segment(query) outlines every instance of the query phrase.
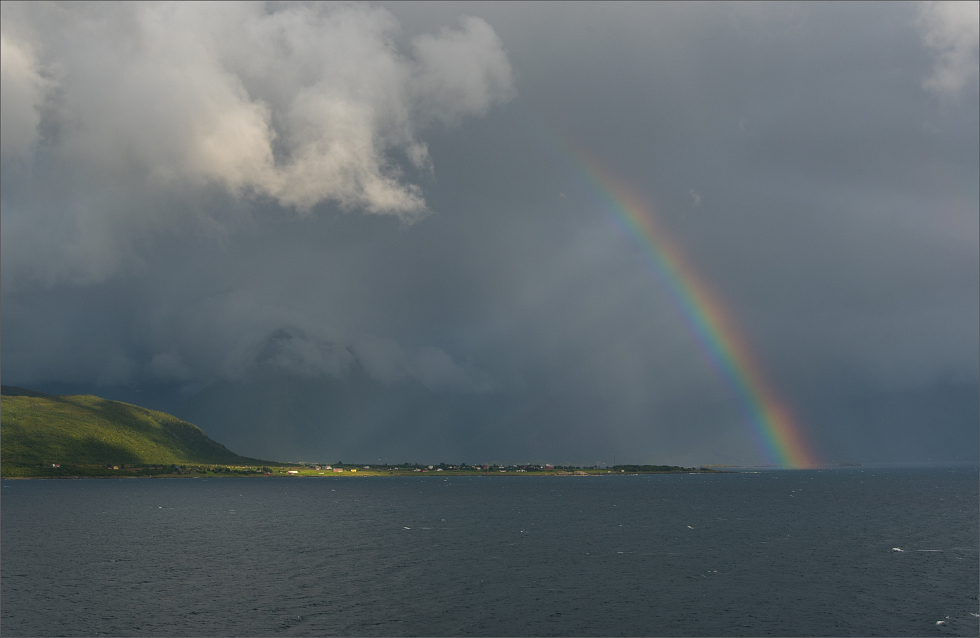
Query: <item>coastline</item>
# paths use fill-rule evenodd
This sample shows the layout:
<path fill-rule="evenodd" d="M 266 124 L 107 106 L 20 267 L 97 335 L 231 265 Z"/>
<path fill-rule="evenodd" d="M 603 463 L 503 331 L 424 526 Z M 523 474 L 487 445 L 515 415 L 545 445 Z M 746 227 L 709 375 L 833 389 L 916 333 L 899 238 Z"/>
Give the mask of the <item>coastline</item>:
<path fill-rule="evenodd" d="M 69 467 L 64 474 L 24 474 L 0 477 L 4 480 L 90 480 L 166 479 L 227 478 L 273 478 L 277 479 L 300 478 L 385 478 L 408 477 L 416 478 L 477 477 L 563 477 L 595 477 L 632 476 L 656 474 L 718 474 L 741 473 L 735 470 L 717 470 L 694 468 L 686 468 L 675 470 L 638 472 L 613 471 L 604 469 L 520 472 L 515 471 L 495 472 L 455 471 L 372 471 L 368 470 L 333 472 L 311 471 L 287 466 L 281 471 L 266 473 L 262 472 L 208 471 L 201 472 L 191 471 L 180 472 L 95 474 L 68 473 Z"/>

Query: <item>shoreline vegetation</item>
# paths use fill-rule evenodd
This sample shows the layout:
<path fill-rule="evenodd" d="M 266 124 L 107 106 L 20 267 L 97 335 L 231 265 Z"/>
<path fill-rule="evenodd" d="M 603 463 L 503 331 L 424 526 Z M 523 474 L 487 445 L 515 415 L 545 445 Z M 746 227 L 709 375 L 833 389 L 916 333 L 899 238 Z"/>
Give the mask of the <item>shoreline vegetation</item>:
<path fill-rule="evenodd" d="M 1 386 L 0 437 L 2 444 L 0 455 L 0 478 L 152 478 L 369 476 L 374 477 L 411 476 L 596 476 L 661 473 L 714 473 L 727 471 L 708 467 L 688 468 L 668 465 L 554 466 L 547 464 L 450 464 L 426 465 L 408 462 L 400 464 L 293 463 L 269 461 L 239 456 L 210 438 L 196 426 L 165 413 L 90 395 L 55 396 L 11 386 Z"/>
<path fill-rule="evenodd" d="M 4 462 L 0 467 L 3 479 L 37 479 L 130 478 L 279 477 L 385 477 L 408 476 L 418 477 L 451 476 L 599 476 L 682 473 L 725 473 L 708 468 L 652 465 L 599 467 L 516 465 L 455 465 L 443 464 L 430 466 L 407 463 L 397 465 L 313 464 L 282 464 L 259 466 L 210 465 L 189 464 L 179 465 L 138 464 L 102 465 L 78 465 L 55 463 L 43 465 L 12 465 Z"/>

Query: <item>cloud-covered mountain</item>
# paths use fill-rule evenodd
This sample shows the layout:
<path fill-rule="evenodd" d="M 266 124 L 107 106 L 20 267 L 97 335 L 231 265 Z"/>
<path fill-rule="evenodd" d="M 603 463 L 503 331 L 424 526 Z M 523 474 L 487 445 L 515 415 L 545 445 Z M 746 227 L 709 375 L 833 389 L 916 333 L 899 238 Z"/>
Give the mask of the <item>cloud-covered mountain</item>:
<path fill-rule="evenodd" d="M 333 368 L 312 365 L 295 366 L 295 341 L 301 338 L 280 330 L 267 340 L 255 360 L 237 378 L 217 380 L 193 395 L 182 409 L 182 414 L 214 438 L 237 450 L 261 450 L 271 458 L 293 461 L 374 461 L 403 462 L 407 458 L 426 459 L 451 452 L 453 431 L 451 408 L 415 378 L 393 379 L 387 384 L 372 376 L 350 352 Z"/>

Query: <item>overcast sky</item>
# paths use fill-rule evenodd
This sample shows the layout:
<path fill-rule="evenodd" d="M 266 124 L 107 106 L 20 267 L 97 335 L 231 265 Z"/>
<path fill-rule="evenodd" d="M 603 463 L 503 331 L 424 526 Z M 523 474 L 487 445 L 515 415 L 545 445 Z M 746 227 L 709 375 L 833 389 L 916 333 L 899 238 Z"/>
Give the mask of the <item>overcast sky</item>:
<path fill-rule="evenodd" d="M 650 462 L 695 464 L 769 462 L 744 415 L 660 281 L 646 267 L 642 247 L 619 230 L 566 150 L 571 139 L 648 200 L 690 261 L 728 307 L 771 385 L 794 413 L 821 460 L 872 462 L 964 461 L 977 459 L 980 368 L 978 4 L 581 4 L 21 4 L 2 4 L 2 249 L 2 383 L 50 391 L 84 391 L 180 412 L 208 386 L 242 383 L 258 368 L 281 379 L 346 381 L 359 370 L 385 388 L 423 387 L 454 416 L 437 431 L 413 431 L 413 423 L 360 423 L 358 443 L 317 444 L 325 461 L 346 454 L 453 461 Z M 260 455 L 225 427 L 219 440 L 235 451 Z"/>

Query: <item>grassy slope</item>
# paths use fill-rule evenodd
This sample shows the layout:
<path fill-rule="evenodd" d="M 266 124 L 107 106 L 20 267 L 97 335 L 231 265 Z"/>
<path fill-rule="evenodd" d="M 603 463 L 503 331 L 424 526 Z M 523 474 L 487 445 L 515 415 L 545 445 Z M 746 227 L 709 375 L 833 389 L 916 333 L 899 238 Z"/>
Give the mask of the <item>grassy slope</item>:
<path fill-rule="evenodd" d="M 9 396 L 6 387 L 0 402 L 0 440 L 3 465 L 34 466 L 41 464 L 62 463 L 75 465 L 140 464 L 174 464 L 203 463 L 233 465 L 252 465 L 266 462 L 239 456 L 209 438 L 197 427 L 168 414 L 89 395 L 65 396 Z"/>

